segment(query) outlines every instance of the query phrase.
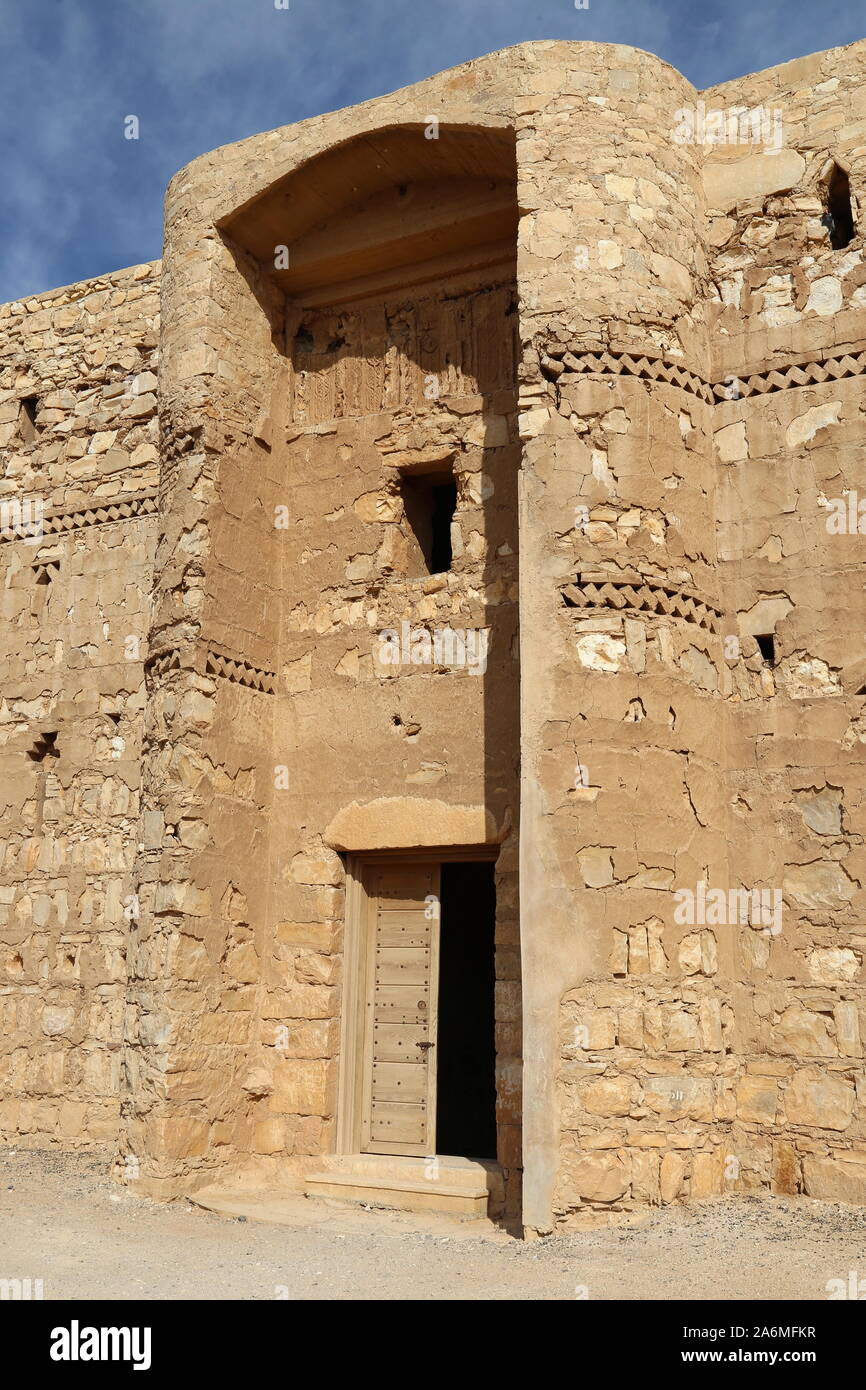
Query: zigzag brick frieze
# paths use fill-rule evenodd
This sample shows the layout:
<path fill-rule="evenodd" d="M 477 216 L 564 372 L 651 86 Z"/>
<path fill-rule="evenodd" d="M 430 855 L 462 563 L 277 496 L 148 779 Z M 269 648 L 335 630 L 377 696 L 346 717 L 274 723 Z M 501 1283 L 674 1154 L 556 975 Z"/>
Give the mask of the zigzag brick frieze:
<path fill-rule="evenodd" d="M 182 661 L 180 648 L 169 648 L 151 655 L 145 660 L 145 668 L 151 676 L 161 676 L 171 671 L 184 669 L 201 670 L 202 657 L 195 658 L 194 651 L 203 652 L 204 673 L 263 693 L 275 694 L 277 677 L 275 672 L 262 668 L 258 668 L 243 658 L 209 645 L 203 648 L 187 648 L 187 662 Z"/>
<path fill-rule="evenodd" d="M 828 353 L 739 377 L 732 374 L 717 382 L 710 382 L 691 370 L 651 352 L 642 353 L 615 349 L 600 348 L 576 353 L 551 348 L 549 358 L 559 359 L 566 371 L 589 376 L 632 376 L 647 381 L 662 382 L 676 387 L 712 405 L 723 402 L 866 375 L 866 349 L 834 354 Z"/>
<path fill-rule="evenodd" d="M 254 666 L 246 660 L 208 647 L 205 667 L 206 673 L 263 693 L 274 694 L 276 689 L 276 673 Z"/>
<path fill-rule="evenodd" d="M 714 383 L 713 390 L 716 401 L 766 394 L 788 389 L 861 376 L 866 372 L 866 350 L 796 363 L 743 377 L 729 377 L 722 383 Z"/>
<path fill-rule="evenodd" d="M 181 670 L 180 652 L 176 649 L 169 649 L 154 654 L 146 658 L 144 663 L 145 669 L 151 676 L 161 676 L 172 670 Z"/>
<path fill-rule="evenodd" d="M 632 376 L 647 380 L 666 382 L 704 400 L 708 405 L 713 403 L 712 387 L 695 373 L 684 367 L 667 361 L 660 356 L 649 353 L 636 353 L 603 348 L 577 353 L 563 352 L 561 360 L 565 370 L 576 374 L 609 376 L 621 375 Z M 553 349 L 549 356 L 560 356 Z"/>
<path fill-rule="evenodd" d="M 678 619 L 694 623 L 709 632 L 717 633 L 722 611 L 705 595 L 696 590 L 637 575 L 627 574 L 611 575 L 583 570 L 574 582 L 562 588 L 563 601 L 567 607 L 578 609 L 604 609 Z"/>
<path fill-rule="evenodd" d="M 24 539 L 33 540 L 37 533 L 43 539 L 90 527 L 111 524 L 155 514 L 157 510 L 157 489 L 126 494 L 115 500 L 65 511 L 59 510 L 47 512 L 36 527 L 32 507 L 33 498 L 25 498 L 22 502 L 22 513 L 30 519 L 0 528 L 0 542 Z"/>

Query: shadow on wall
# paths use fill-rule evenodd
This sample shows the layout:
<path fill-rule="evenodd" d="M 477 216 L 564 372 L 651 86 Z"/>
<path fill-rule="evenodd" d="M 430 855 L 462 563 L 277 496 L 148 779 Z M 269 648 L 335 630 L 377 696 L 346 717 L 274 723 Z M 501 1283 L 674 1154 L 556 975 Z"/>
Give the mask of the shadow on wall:
<path fill-rule="evenodd" d="M 352 423 L 377 418 L 378 475 L 363 498 L 344 496 L 346 478 L 335 476 L 330 509 L 346 508 L 346 522 L 328 532 L 336 554 L 316 602 L 341 607 L 363 589 L 383 615 L 423 611 L 413 622 L 393 620 L 401 669 L 398 679 L 353 686 L 357 700 L 370 699 L 368 726 L 377 727 L 398 686 L 424 707 L 424 767 L 448 767 L 449 778 L 430 792 L 478 780 L 476 795 L 501 828 L 515 827 L 519 800 L 519 677 L 517 635 L 517 475 L 521 459 L 517 433 L 516 159 L 513 132 L 506 128 L 396 126 L 359 136 L 305 163 L 221 223 L 220 234 L 268 321 L 275 371 L 287 386 L 285 451 L 277 418 L 259 427 L 277 451 L 289 490 L 310 483 L 292 440 L 353 429 Z M 512 1171 L 520 1165 L 520 991 L 516 829 L 501 852 L 496 887 L 498 1121 L 500 1162 Z M 348 747 L 337 788 L 320 770 L 320 827 L 346 802 L 406 794 L 404 776 L 373 750 L 372 741 Z M 302 538 L 299 527 L 286 544 L 294 566 L 283 573 L 287 603 L 300 602 Z M 382 537 L 375 554 L 340 553 L 358 529 L 358 517 Z M 388 716 L 389 738 L 418 739 L 419 731 L 399 714 Z M 466 767 L 455 766 L 454 751 L 464 746 Z M 284 332 L 276 319 L 283 296 Z M 290 638 L 279 656 L 291 656 Z"/>

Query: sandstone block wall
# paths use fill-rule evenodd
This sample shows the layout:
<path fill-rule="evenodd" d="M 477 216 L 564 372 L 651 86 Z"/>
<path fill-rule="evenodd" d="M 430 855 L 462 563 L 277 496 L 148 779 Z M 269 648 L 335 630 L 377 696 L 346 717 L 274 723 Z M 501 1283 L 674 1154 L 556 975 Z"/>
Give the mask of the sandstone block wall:
<path fill-rule="evenodd" d="M 135 917 L 133 864 L 138 838 L 143 679 L 156 522 L 159 453 L 156 414 L 159 263 L 142 265 L 0 308 L 0 850 L 0 1123 L 5 1140 L 71 1146 L 114 1143 L 120 1104 L 128 936 Z"/>
<path fill-rule="evenodd" d="M 178 178 L 169 195 L 163 310 L 164 539 L 157 553 L 145 778 L 147 835 L 140 861 L 142 925 L 130 971 L 139 1027 L 130 1042 L 130 1072 L 139 1078 L 123 1145 L 140 1156 L 154 1192 L 206 1179 L 222 1166 L 252 1164 L 267 1178 L 302 1171 L 335 1146 L 347 849 L 436 842 L 404 838 L 414 804 L 483 827 L 470 841 L 501 840 L 497 919 L 498 1128 L 513 1206 L 519 1200 L 520 1002 L 514 827 L 517 819 L 516 483 L 519 455 L 514 384 L 517 341 L 513 242 L 504 265 L 457 265 L 433 287 L 399 289 L 302 313 L 240 240 L 230 216 L 245 197 L 234 181 L 252 169 L 250 148 L 234 147 L 213 165 L 209 156 Z M 426 576 L 400 494 L 401 470 L 437 461 L 453 469 L 459 497 L 451 534 L 454 562 L 448 575 Z M 377 659 L 378 633 L 404 623 L 493 633 L 486 674 L 386 668 Z M 340 118 L 284 132 L 284 150 L 265 137 L 259 157 L 283 177 L 336 142 Z M 359 846 L 340 839 L 340 815 L 373 804 L 391 812 L 395 838 Z M 388 117 L 373 102 L 354 124 L 359 135 Z M 203 232 L 209 221 L 222 225 L 218 238 Z"/>
<path fill-rule="evenodd" d="M 113 498 L 124 513 L 57 527 L 38 550 L 1 540 L 6 647 L 0 726 L 6 846 L 0 870 L 4 1006 L 15 1010 L 2 1112 L 33 1139 L 90 1142 L 112 1135 L 122 1097 L 120 1156 L 153 1193 L 172 1195 L 226 1172 L 294 1182 L 339 1143 L 345 933 L 354 853 L 477 842 L 497 846 L 497 1148 L 511 1207 L 539 1231 L 581 1215 L 726 1191 L 770 1190 L 865 1200 L 862 762 L 866 741 L 860 513 L 863 438 L 866 44 L 817 55 L 701 93 L 659 59 L 628 47 L 550 42 L 519 45 L 379 99 L 203 155 L 171 181 L 161 274 L 159 498 L 152 382 L 157 267 L 142 267 L 1 311 L 3 497 L 43 488 L 63 517 Z M 377 635 L 405 624 L 486 631 L 487 671 L 381 667 Z M 403 484 L 446 461 L 458 486 L 449 573 L 424 574 Z M 682 115 L 759 111 L 759 141 L 682 139 Z M 854 235 L 834 247 L 827 216 L 838 179 L 849 180 Z M 141 653 L 119 664 L 117 642 L 148 632 L 144 697 Z M 452 210 L 429 247 L 419 229 L 432 207 Z"/>
<path fill-rule="evenodd" d="M 621 869 L 623 822 L 640 826 L 648 803 L 645 843 L 655 845 L 655 908 L 634 903 L 615 927 L 612 955 L 596 979 L 563 995 L 560 1115 L 567 1137 L 555 1206 L 563 1216 L 581 1203 L 607 1208 L 753 1188 L 863 1200 L 863 1023 L 859 724 L 862 686 L 861 539 L 827 530 L 829 500 L 856 491 L 862 472 L 862 425 L 857 405 L 863 340 L 862 271 L 863 46 L 855 44 L 700 94 L 707 109 L 763 109 L 778 117 L 785 140 L 777 151 L 735 143 L 706 149 L 702 177 L 706 222 L 699 223 L 699 290 L 708 351 L 682 338 L 657 359 L 630 352 L 578 358 L 579 369 L 645 377 L 639 393 L 667 397 L 688 448 L 700 429 L 710 472 L 671 466 L 656 526 L 656 554 L 683 530 L 683 476 L 701 485 L 704 523 L 686 539 L 687 569 L 667 570 L 668 581 L 686 582 L 692 598 L 675 604 L 626 574 L 644 519 L 642 495 L 615 489 L 632 510 L 624 525 L 620 506 L 590 507 L 583 548 L 607 562 L 567 594 L 577 608 L 620 607 L 622 615 L 582 619 L 578 645 L 594 686 L 615 683 L 622 715 L 641 747 L 639 777 L 626 781 L 628 733 L 619 734 L 620 755 L 572 796 L 590 798 L 599 821 L 625 780 L 631 802 L 617 833 L 602 834 L 577 858 L 584 881 L 605 907 L 648 881 L 649 855 Z M 778 905 L 778 919 L 720 916 L 682 923 L 671 895 L 700 885 L 721 890 L 756 889 Z M 831 246 L 822 181 L 832 160 L 847 170 L 861 230 L 844 249 Z M 672 749 L 685 772 L 649 773 L 667 700 Z M 669 792 L 679 789 L 680 822 L 662 820 Z M 685 648 L 683 633 L 704 618 L 704 639 Z M 652 710 L 647 698 L 664 666 L 669 672 Z M 568 359 L 552 363 L 557 382 L 569 382 Z M 649 461 L 663 427 L 647 433 Z M 590 769 L 601 739 L 587 737 Z M 757 637 L 774 642 L 769 660 Z"/>
<path fill-rule="evenodd" d="M 719 480 L 720 579 L 743 642 L 743 660 L 730 664 L 734 685 L 729 726 L 730 873 L 780 889 L 785 903 L 778 935 L 740 931 L 737 956 L 737 1055 L 730 1150 L 738 1156 L 736 1185 L 862 1201 L 866 1198 L 866 1120 L 862 1042 L 864 1031 L 863 761 L 860 734 L 863 683 L 862 534 L 832 530 L 833 501 L 863 490 L 864 423 L 860 407 L 866 299 L 862 291 L 866 102 L 863 45 L 853 45 L 747 78 L 724 89 L 739 103 L 782 110 L 786 148 L 764 162 L 779 165 L 775 178 L 748 161 L 721 161 L 708 186 L 716 378 L 740 380 L 739 399 L 724 402 L 715 429 Z M 850 245 L 835 250 L 829 243 L 823 176 L 831 159 L 848 171 L 856 226 Z M 760 665 L 754 647 L 755 632 L 775 634 L 775 665 Z"/>

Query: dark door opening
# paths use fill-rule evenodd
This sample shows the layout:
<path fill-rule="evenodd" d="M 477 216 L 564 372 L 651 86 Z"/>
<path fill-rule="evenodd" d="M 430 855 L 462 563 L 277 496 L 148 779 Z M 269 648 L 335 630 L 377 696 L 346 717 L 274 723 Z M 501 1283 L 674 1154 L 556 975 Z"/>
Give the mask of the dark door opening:
<path fill-rule="evenodd" d="M 439 1154 L 475 1158 L 496 1159 L 496 1131 L 494 961 L 495 893 L 493 862 L 454 862 L 441 865 L 438 1027 L 436 1052 L 437 1070 L 437 1108 L 436 1149 Z"/>

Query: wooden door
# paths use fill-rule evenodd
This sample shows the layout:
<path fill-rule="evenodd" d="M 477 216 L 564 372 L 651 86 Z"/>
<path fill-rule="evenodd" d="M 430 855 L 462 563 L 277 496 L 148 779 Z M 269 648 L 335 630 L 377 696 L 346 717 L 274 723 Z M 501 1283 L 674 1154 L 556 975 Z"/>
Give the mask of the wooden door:
<path fill-rule="evenodd" d="M 366 1152 L 418 1155 L 435 1154 L 436 1070 L 440 871 L 437 863 L 386 863 L 367 867 L 366 953 L 361 1148 Z"/>

